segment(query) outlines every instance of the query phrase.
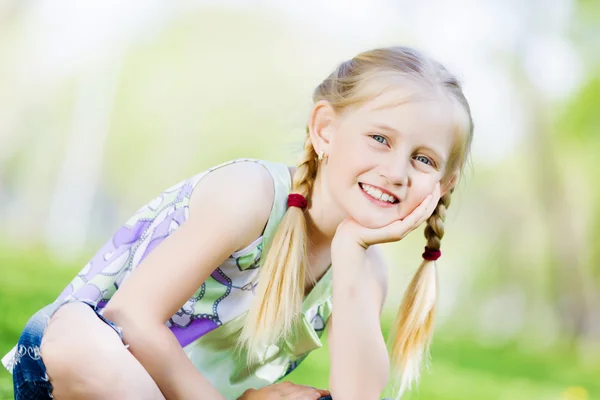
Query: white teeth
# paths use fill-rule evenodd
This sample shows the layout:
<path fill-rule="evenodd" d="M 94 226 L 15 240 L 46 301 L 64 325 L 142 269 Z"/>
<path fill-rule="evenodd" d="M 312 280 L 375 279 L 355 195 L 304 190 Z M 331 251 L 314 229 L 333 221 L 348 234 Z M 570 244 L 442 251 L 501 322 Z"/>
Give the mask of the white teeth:
<path fill-rule="evenodd" d="M 370 186 L 366 184 L 361 184 L 362 189 L 367 193 L 376 199 L 392 203 L 396 202 L 396 198 L 386 193 L 381 192 L 380 190 Z"/>
<path fill-rule="evenodd" d="M 374 197 L 378 199 L 380 199 L 382 195 L 382 192 L 380 190 L 372 188 L 371 187 L 368 191 L 369 195 L 370 194 Z"/>

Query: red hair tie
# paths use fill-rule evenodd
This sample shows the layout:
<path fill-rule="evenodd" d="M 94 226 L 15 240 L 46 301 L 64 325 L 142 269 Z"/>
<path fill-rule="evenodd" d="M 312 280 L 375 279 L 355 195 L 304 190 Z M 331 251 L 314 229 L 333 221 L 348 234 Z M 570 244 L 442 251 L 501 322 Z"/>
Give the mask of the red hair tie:
<path fill-rule="evenodd" d="M 297 207 L 304 210 L 307 206 L 307 202 L 305 197 L 303 195 L 295 193 L 291 193 L 293 194 L 289 194 L 287 202 L 288 207 Z"/>
<path fill-rule="evenodd" d="M 422 257 L 426 260 L 430 261 L 434 261 L 440 258 L 441 254 L 441 250 L 436 250 L 425 247 L 425 251 L 422 255 Z"/>

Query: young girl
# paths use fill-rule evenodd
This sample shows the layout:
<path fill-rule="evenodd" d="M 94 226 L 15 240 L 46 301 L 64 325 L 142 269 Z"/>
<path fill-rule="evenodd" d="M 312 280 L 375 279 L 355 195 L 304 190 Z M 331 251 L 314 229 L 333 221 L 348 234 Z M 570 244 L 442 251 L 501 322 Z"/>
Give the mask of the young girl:
<path fill-rule="evenodd" d="M 398 241 L 427 220 L 424 260 L 408 288 L 399 312 L 391 350 L 394 372 L 400 374 L 400 394 L 416 380 L 432 334 L 437 288 L 435 261 L 439 256 L 446 209 L 470 148 L 473 129 L 469 107 L 457 80 L 438 63 L 409 48 L 395 47 L 367 51 L 343 63 L 316 88 L 301 159 L 296 168 L 261 160 L 237 160 L 217 166 L 171 187 L 139 210 L 99 251 L 52 304 L 39 311 L 29 320 L 15 348 L 2 361 L 13 374 L 16 399 L 316 399 L 330 392 L 334 400 L 377 399 L 389 379 L 388 354 L 380 328 L 380 314 L 386 293 L 386 269 L 376 244 Z M 294 369 L 309 352 L 321 346 L 320 338 L 326 326 L 330 345 L 331 367 L 329 391 L 277 381 Z"/>

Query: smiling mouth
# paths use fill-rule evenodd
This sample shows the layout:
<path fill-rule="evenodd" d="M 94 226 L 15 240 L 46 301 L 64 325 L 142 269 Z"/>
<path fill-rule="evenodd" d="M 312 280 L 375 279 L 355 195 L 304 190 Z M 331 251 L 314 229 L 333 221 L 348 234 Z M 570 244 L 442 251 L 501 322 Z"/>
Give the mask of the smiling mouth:
<path fill-rule="evenodd" d="M 380 190 L 374 187 L 364 183 L 359 183 L 360 188 L 363 192 L 375 200 L 389 203 L 390 204 L 396 204 L 400 201 L 394 196 L 387 193 L 384 193 Z"/>

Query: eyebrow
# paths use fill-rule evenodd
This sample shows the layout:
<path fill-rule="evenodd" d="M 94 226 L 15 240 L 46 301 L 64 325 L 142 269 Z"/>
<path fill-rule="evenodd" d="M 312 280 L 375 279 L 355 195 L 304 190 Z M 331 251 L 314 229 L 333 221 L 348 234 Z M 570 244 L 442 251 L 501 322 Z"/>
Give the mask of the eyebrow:
<path fill-rule="evenodd" d="M 403 134 L 394 128 L 386 124 L 382 123 L 377 123 L 373 125 L 376 128 L 385 130 L 390 131 L 401 136 Z"/>

